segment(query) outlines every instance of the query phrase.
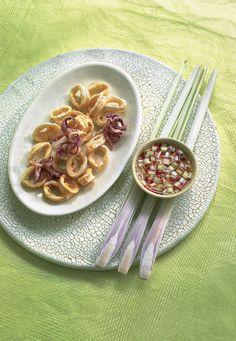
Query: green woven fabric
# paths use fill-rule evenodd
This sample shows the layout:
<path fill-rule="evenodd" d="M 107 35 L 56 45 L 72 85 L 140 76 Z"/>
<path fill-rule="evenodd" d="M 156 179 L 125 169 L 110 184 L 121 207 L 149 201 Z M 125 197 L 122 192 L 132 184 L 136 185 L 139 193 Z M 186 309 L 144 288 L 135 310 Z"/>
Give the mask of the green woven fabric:
<path fill-rule="evenodd" d="M 149 282 L 139 279 L 136 267 L 125 277 L 115 272 L 96 273 L 67 269 L 51 264 L 29 253 L 19 246 L 1 229 L 0 234 L 0 340 L 170 340 L 191 341 L 220 340 L 229 341 L 236 339 L 236 291 L 235 222 L 236 202 L 235 198 L 236 122 L 236 6 L 233 0 L 159 0 L 131 1 L 61 0 L 56 1 L 42 0 L 1 0 L 0 5 L 0 75 L 2 91 L 18 76 L 34 65 L 50 57 L 67 51 L 90 47 L 109 47 L 129 49 L 149 55 L 177 69 L 186 57 L 189 62 L 188 72 L 196 63 L 208 64 L 210 69 L 217 68 L 220 73 L 214 97 L 210 106 L 219 132 L 221 143 L 221 174 L 217 192 L 209 210 L 194 232 L 179 245 L 158 259 Z"/>

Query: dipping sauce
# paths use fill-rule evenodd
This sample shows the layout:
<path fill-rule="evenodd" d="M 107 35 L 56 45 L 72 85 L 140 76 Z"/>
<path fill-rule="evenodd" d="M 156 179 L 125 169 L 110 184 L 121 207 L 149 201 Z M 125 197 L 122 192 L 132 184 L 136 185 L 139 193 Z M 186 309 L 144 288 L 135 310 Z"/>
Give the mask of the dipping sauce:
<path fill-rule="evenodd" d="M 148 147 L 142 151 L 142 153 L 138 156 L 136 164 L 136 173 L 139 180 L 145 188 L 154 193 L 162 195 L 170 195 L 176 193 L 181 192 L 190 181 L 192 177 L 192 165 L 187 155 L 183 151 L 171 144 L 155 143 L 153 145 Z"/>

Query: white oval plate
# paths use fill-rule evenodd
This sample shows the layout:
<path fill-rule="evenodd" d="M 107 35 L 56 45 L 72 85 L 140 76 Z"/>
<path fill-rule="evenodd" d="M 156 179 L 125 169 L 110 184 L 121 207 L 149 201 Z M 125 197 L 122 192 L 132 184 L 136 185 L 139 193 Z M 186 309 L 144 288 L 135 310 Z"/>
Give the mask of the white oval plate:
<path fill-rule="evenodd" d="M 11 186 L 19 200 L 26 206 L 33 211 L 40 214 L 51 216 L 64 215 L 78 211 L 88 206 L 104 194 L 113 184 L 122 172 L 134 149 L 139 135 L 141 122 L 141 107 L 137 92 L 134 84 L 130 77 L 122 70 L 112 65 L 103 63 L 91 63 L 75 67 L 64 73 L 51 82 L 40 94 L 34 101 L 28 109 L 23 117 L 14 137 L 10 152 L 9 161 L 9 175 Z M 27 164 L 27 156 L 32 147 L 32 133 L 35 127 L 45 122 L 49 122 L 49 113 L 54 109 L 63 105 L 68 104 L 68 91 L 75 85 L 80 83 L 86 86 L 97 80 L 104 81 L 108 83 L 110 87 L 110 94 L 124 98 L 127 102 L 127 111 L 125 117 L 125 122 L 127 125 L 127 133 L 115 147 L 109 156 L 109 162 L 105 170 L 96 176 L 96 182 L 94 186 L 83 190 L 77 195 L 63 203 L 57 204 L 50 203 L 43 199 L 42 191 L 27 191 L 20 183 L 20 178 Z"/>

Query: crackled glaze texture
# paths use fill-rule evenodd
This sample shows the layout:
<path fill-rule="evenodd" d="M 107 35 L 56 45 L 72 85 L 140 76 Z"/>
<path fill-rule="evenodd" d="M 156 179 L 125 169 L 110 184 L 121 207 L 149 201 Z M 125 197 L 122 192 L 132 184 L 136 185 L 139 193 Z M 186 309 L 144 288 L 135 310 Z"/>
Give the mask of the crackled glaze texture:
<path fill-rule="evenodd" d="M 0 129 L 1 142 L 0 149 L 0 158 L 1 179 L 5 179 L 0 186 L 1 207 L 0 214 L 0 221 L 3 228 L 18 242 L 27 249 L 40 256 L 49 260 L 65 266 L 95 270 L 94 262 L 106 234 L 119 211 L 132 182 L 131 159 L 115 184 L 98 200 L 86 209 L 73 214 L 61 217 L 47 217 L 38 215 L 30 211 L 19 202 L 13 193 L 8 180 L 7 167 L 9 147 L 17 126 L 25 111 L 39 93 L 52 79 L 63 71 L 80 64 L 91 62 L 106 62 L 120 67 L 129 74 L 137 86 L 142 101 L 142 131 L 137 145 L 146 141 L 150 136 L 153 126 L 172 83 L 176 72 L 164 65 L 152 59 L 138 54 L 120 50 L 104 49 L 89 49 L 67 53 L 51 59 L 33 68 L 16 80 L 0 97 L 0 107 L 2 118 Z M 203 215 L 210 203 L 216 188 L 219 172 L 219 145 L 215 127 L 209 112 L 207 112 L 195 149 L 199 167 L 199 173 L 195 184 L 190 191 L 177 200 L 163 238 L 160 249 L 160 254 L 166 252 L 184 238 L 196 225 Z M 116 268 L 118 264 L 119 254 L 109 264 L 108 269 Z M 184 83 L 183 80 L 172 104 L 173 106 Z M 193 114 L 196 110 L 198 102 L 193 109 Z M 188 125 L 185 138 L 189 129 Z"/>

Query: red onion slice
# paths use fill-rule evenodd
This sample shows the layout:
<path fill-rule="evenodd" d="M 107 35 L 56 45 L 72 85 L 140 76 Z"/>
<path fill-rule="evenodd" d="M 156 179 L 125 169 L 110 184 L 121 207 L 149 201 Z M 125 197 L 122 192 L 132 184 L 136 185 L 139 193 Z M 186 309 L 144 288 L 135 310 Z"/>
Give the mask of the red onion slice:
<path fill-rule="evenodd" d="M 124 133 L 126 130 L 126 126 L 122 118 L 115 114 L 108 114 L 107 117 L 107 121 L 106 125 L 103 130 L 103 133 L 107 143 L 110 149 L 112 149 L 114 144 L 116 144 L 124 134 Z"/>
<path fill-rule="evenodd" d="M 53 165 L 53 157 L 48 158 L 50 159 L 45 159 L 32 162 L 32 165 L 35 167 L 34 172 L 34 181 L 35 183 L 42 180 L 42 179 L 46 177 L 49 179 L 47 180 L 57 179 L 60 177 L 61 173 L 56 170 L 55 169 Z"/>
<path fill-rule="evenodd" d="M 60 158 L 66 155 L 76 155 L 79 150 L 81 144 L 81 140 L 78 131 L 78 129 L 68 127 L 68 121 L 73 120 L 74 122 L 75 118 L 72 116 L 68 116 L 63 120 L 62 124 L 62 128 L 63 132 L 65 135 L 61 136 L 58 140 L 53 142 L 53 147 L 57 148 L 56 149 L 56 156 Z"/>

